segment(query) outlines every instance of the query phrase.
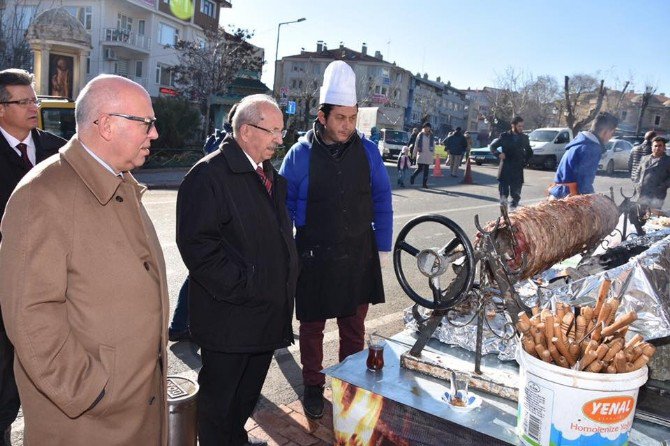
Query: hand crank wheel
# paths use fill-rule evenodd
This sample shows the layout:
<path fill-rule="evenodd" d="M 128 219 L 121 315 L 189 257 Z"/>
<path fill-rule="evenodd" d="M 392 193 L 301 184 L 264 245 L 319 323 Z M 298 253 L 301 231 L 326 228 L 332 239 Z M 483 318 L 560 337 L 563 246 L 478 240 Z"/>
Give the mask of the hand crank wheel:
<path fill-rule="evenodd" d="M 472 245 L 464 231 L 453 221 L 446 217 L 434 214 L 430 214 L 417 217 L 408 222 L 401 230 L 395 242 L 393 253 L 394 271 L 403 291 L 416 303 L 426 308 L 440 310 L 452 308 L 465 300 L 474 280 L 475 274 L 475 257 Z M 453 236 L 441 247 L 433 247 L 421 249 L 414 246 L 414 242 L 407 242 L 410 233 L 419 231 L 419 226 L 423 223 L 437 223 L 446 227 Z M 428 278 L 430 288 L 433 292 L 431 298 L 422 297 L 409 283 L 402 265 L 403 251 L 416 259 L 416 265 L 420 273 Z M 449 280 L 445 287 L 440 280 Z"/>

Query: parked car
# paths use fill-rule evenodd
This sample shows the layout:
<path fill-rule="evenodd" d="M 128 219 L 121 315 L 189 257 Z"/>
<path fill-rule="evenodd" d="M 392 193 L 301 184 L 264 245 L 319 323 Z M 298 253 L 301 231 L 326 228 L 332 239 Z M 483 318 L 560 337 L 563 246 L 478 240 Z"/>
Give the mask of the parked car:
<path fill-rule="evenodd" d="M 40 96 L 37 97 L 41 102 L 38 115 L 38 128 L 45 130 L 69 140 L 76 133 L 75 116 L 75 102 L 65 97 L 51 96 Z"/>
<path fill-rule="evenodd" d="M 470 152 L 470 161 L 478 165 L 486 163 L 498 164 L 499 162 L 498 158 L 491 153 L 489 147 L 483 147 L 481 148 L 472 148 Z"/>
<path fill-rule="evenodd" d="M 599 170 L 604 170 L 608 175 L 612 175 L 617 170 L 629 170 L 629 163 L 630 153 L 633 147 L 631 143 L 622 139 L 613 138 L 609 140 L 605 147 L 598 166 Z"/>
<path fill-rule="evenodd" d="M 644 141 L 644 135 L 632 136 L 634 135 L 626 135 L 624 136 L 615 136 L 615 138 L 624 140 L 629 142 L 634 146 L 640 144 Z"/>
<path fill-rule="evenodd" d="M 533 155 L 529 163 L 532 166 L 555 170 L 558 164 L 565 153 L 565 148 L 572 138 L 572 131 L 568 128 L 539 128 L 532 131 L 529 135 L 529 141 L 533 151 Z"/>

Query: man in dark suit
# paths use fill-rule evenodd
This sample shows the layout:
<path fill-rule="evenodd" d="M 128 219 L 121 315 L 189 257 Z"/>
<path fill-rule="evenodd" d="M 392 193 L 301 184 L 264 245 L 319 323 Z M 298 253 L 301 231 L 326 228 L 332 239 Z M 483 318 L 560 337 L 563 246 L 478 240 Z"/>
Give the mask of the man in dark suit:
<path fill-rule="evenodd" d="M 199 445 L 204 446 L 266 444 L 247 436 L 244 425 L 256 405 L 275 349 L 285 347 L 293 342 L 292 325 L 293 302 L 298 271 L 297 254 L 293 239 L 292 226 L 286 209 L 287 181 L 278 175 L 269 160 L 284 137 L 282 114 L 274 100 L 267 95 L 251 95 L 240 101 L 232 123 L 234 134 L 226 136 L 219 149 L 200 160 L 186 176 L 179 190 L 177 204 L 177 243 L 184 262 L 189 271 L 189 290 L 190 332 L 195 343 L 201 347 L 202 367 L 199 374 L 198 413 Z"/>
<path fill-rule="evenodd" d="M 15 69 L 0 70 L 0 219 L 3 214 L 10 195 L 23 176 L 37 163 L 56 153 L 67 142 L 58 136 L 36 129 L 39 104 L 33 86 L 33 75 L 23 70 Z M 6 335 L 4 325 L 0 316 L 0 446 L 10 445 L 9 437 L 11 432 L 11 426 L 17 415 L 20 403 L 13 372 L 13 364 L 14 350 Z"/>

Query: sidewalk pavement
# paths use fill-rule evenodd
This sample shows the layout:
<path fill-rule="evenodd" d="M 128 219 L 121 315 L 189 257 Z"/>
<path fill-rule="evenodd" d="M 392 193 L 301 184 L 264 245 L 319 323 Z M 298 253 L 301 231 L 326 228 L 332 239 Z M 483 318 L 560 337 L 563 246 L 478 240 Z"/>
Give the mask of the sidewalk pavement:
<path fill-rule="evenodd" d="M 305 416 L 301 401 L 297 400 L 285 405 L 276 406 L 257 409 L 252 418 L 248 420 L 245 426 L 249 435 L 268 442 L 268 446 L 319 446 L 336 444 L 333 429 L 332 402 L 331 388 L 326 388 L 323 395 L 327 400 L 324 407 L 324 416 L 318 420 L 311 420 Z"/>
<path fill-rule="evenodd" d="M 244 426 L 250 435 L 267 442 L 269 446 L 322 446 L 335 444 L 333 429 L 332 408 L 332 396 L 330 388 L 326 388 L 323 395 L 326 399 L 324 410 L 324 416 L 318 420 L 311 420 L 306 417 L 300 400 L 296 400 L 288 404 L 277 406 L 267 405 L 258 408 Z M 12 445 L 23 445 L 23 431 L 24 427 L 22 411 L 12 426 Z M 195 374 L 192 372 L 184 374 L 192 379 Z"/>

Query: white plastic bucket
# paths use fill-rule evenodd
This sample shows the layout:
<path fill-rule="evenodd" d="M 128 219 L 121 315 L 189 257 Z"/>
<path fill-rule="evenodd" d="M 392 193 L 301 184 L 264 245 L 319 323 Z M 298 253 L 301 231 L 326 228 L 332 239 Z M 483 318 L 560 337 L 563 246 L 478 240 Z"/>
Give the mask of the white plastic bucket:
<path fill-rule="evenodd" d="M 517 418 L 517 431 L 523 444 L 534 446 L 626 445 L 633 420 L 639 387 L 646 383 L 648 376 L 647 366 L 633 372 L 616 374 L 583 372 L 568 369 L 544 362 L 528 354 L 520 346 L 517 352 L 517 360 L 520 365 L 519 398 Z"/>

